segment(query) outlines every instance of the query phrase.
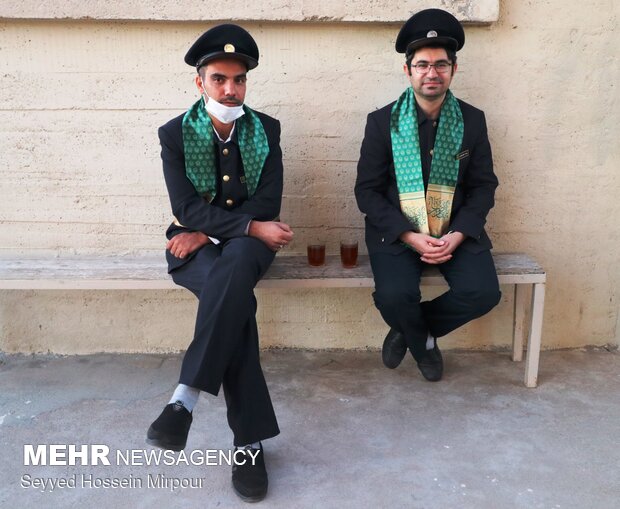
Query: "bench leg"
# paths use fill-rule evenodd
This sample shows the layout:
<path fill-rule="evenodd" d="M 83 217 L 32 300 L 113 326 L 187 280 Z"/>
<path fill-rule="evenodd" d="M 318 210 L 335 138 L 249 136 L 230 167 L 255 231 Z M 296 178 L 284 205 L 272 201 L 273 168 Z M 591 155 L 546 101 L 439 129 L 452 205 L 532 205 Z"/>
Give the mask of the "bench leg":
<path fill-rule="evenodd" d="M 523 357 L 523 345 L 526 332 L 525 324 L 526 312 L 526 307 L 528 295 L 529 285 L 515 284 L 514 298 L 513 329 L 512 358 L 513 361 L 518 362 L 522 361 Z"/>
<path fill-rule="evenodd" d="M 532 388 L 537 386 L 538 369 L 541 344 L 541 339 L 545 293 L 545 283 L 535 283 L 532 297 L 531 320 L 527 350 L 525 373 L 525 386 Z"/>

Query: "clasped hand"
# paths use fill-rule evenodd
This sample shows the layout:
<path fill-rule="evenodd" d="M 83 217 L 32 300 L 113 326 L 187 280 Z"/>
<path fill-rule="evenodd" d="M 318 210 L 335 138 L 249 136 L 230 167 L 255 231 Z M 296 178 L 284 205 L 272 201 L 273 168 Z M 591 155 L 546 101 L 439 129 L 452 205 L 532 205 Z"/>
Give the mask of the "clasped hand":
<path fill-rule="evenodd" d="M 465 237 L 461 232 L 450 232 L 438 239 L 429 235 L 408 231 L 400 235 L 400 240 L 407 244 L 420 254 L 422 261 L 429 264 L 441 264 L 451 259 L 454 251 L 463 241 Z"/>
<path fill-rule="evenodd" d="M 276 251 L 287 245 L 293 239 L 293 233 L 290 227 L 285 223 L 274 221 L 259 221 L 253 220 L 250 224 L 248 235 L 257 238 L 267 245 L 271 250 Z M 166 246 L 173 256 L 183 259 L 202 247 L 211 242 L 207 235 L 199 231 L 179 233 L 169 240 Z"/>

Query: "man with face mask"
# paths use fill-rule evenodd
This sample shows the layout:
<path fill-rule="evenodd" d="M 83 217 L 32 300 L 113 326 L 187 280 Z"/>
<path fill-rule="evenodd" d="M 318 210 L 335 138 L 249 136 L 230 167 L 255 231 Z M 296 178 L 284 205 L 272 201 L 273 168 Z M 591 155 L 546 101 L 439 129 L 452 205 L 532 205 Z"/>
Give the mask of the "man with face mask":
<path fill-rule="evenodd" d="M 175 282 L 193 292 L 199 300 L 194 337 L 184 357 L 178 386 L 161 414 L 148 429 L 146 442 L 157 447 L 179 451 L 185 447 L 192 419 L 192 412 L 201 390 L 216 396 L 222 386 L 226 400 L 228 423 L 234 434 L 235 458 L 232 479 L 235 492 L 246 501 L 258 501 L 266 495 L 268 482 L 261 441 L 277 435 L 279 429 L 260 364 L 254 288 L 273 260 L 276 252 L 291 241 L 293 234 L 289 226 L 277 220 L 280 211 L 283 182 L 282 152 L 279 145 L 280 125 L 278 121 L 245 105 L 247 72 L 258 65 L 259 53 L 255 41 L 247 31 L 236 25 L 226 24 L 214 27 L 203 34 L 186 53 L 185 62 L 198 70 L 195 82 L 201 97 L 187 112 L 171 120 L 159 129 L 164 175 L 174 218 L 167 232 L 168 240 L 166 254 L 171 276 Z"/>
<path fill-rule="evenodd" d="M 374 303 L 391 329 L 384 341 L 382 355 L 384 364 L 389 368 L 396 368 L 410 350 L 424 378 L 430 381 L 439 381 L 443 373 L 443 361 L 436 339 L 489 311 L 500 301 L 500 291 L 491 253 L 491 242 L 484 229 L 487 214 L 494 204 L 494 195 L 498 182 L 494 172 L 484 113 L 454 96 L 449 88 L 457 68 L 456 53 L 464 44 L 464 31 L 457 19 L 441 9 L 426 9 L 412 16 L 402 27 L 396 41 L 396 52 L 405 53 L 404 71 L 410 84 L 398 100 L 368 115 L 367 123 L 359 161 L 355 193 L 359 208 L 366 216 L 366 240 L 375 281 Z M 422 302 L 419 285 L 421 272 L 426 265 L 436 265 L 449 284 L 449 291 L 433 300 Z"/>

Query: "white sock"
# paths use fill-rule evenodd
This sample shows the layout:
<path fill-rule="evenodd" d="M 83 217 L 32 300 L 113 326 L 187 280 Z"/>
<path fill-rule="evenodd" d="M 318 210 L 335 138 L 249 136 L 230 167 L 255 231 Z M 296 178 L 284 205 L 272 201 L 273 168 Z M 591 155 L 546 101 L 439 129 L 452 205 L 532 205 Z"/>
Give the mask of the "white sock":
<path fill-rule="evenodd" d="M 434 348 L 435 344 L 435 339 L 429 332 L 428 334 L 426 344 L 426 350 L 431 350 Z"/>
<path fill-rule="evenodd" d="M 198 400 L 200 394 L 200 390 L 183 384 L 179 384 L 175 390 L 168 404 L 180 401 L 185 408 L 191 413 Z"/>
<path fill-rule="evenodd" d="M 237 448 L 242 449 L 250 448 L 255 449 L 260 449 L 261 445 L 260 441 L 258 442 L 256 442 L 239 447 Z"/>

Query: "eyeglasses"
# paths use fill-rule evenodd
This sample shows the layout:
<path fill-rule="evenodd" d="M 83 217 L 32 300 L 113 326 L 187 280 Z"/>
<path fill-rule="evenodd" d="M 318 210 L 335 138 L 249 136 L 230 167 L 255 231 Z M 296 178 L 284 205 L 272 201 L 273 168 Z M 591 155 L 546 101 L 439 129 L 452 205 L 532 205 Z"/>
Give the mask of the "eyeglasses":
<path fill-rule="evenodd" d="M 429 72 L 433 66 L 438 74 L 448 73 L 451 68 L 453 64 L 447 61 L 439 61 L 432 64 L 426 61 L 422 61 L 415 64 L 411 64 L 411 68 L 412 67 L 416 69 L 417 74 L 425 74 Z"/>

